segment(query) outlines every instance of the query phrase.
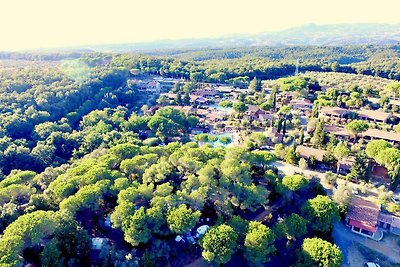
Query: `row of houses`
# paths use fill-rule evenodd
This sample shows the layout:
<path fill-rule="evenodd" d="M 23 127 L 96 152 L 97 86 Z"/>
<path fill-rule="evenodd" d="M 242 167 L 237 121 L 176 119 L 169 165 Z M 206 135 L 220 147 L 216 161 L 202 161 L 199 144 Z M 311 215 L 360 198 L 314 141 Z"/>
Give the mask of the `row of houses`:
<path fill-rule="evenodd" d="M 357 114 L 359 119 L 364 120 L 371 122 L 375 122 L 388 123 L 391 119 L 395 119 L 396 117 L 391 113 L 385 112 L 381 110 L 374 110 L 362 109 L 355 111 L 339 107 L 330 107 L 326 106 L 320 108 L 319 113 L 320 117 L 333 118 L 339 119 L 342 118 L 346 118 L 349 114 L 353 113 Z"/>
<path fill-rule="evenodd" d="M 212 124 L 226 120 L 228 115 L 232 111 L 226 111 L 219 109 L 215 107 L 205 106 L 196 107 L 192 106 L 169 106 L 182 111 L 187 115 L 192 115 L 197 116 L 200 120 L 200 122 L 206 122 Z M 247 109 L 244 114 L 244 118 L 250 121 L 257 121 L 261 123 L 269 123 L 272 121 L 277 119 L 277 115 L 272 113 L 268 113 L 261 110 L 258 106 L 254 105 L 249 105 Z"/>
<path fill-rule="evenodd" d="M 302 145 L 296 146 L 296 151 L 300 157 L 310 161 L 310 158 L 314 158 L 316 162 L 317 167 L 319 165 L 324 166 L 324 157 L 327 152 L 326 150 L 309 147 Z M 380 179 L 385 183 L 389 182 L 388 177 L 388 172 L 386 168 L 377 164 L 373 162 L 371 172 L 371 177 L 378 179 Z M 345 175 L 349 173 L 351 168 L 355 161 L 354 157 L 350 156 L 341 160 L 338 164 L 339 164 L 338 169 L 339 173 Z"/>
<path fill-rule="evenodd" d="M 400 144 L 400 133 L 392 132 L 387 131 L 378 129 L 367 129 L 367 130 L 361 133 L 360 136 L 361 137 L 365 140 L 371 140 L 380 139 L 385 140 L 393 144 Z M 346 139 L 350 138 L 350 136 L 349 132 L 345 130 L 345 128 L 333 125 L 327 125 L 326 124 L 325 129 L 327 133 L 331 133 L 338 137 L 340 139 Z"/>

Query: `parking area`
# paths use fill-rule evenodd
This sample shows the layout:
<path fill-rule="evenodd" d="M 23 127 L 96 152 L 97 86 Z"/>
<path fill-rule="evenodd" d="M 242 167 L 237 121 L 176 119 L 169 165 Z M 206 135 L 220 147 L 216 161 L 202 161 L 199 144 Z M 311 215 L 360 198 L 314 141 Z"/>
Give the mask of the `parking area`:
<path fill-rule="evenodd" d="M 390 266 L 400 266 L 400 252 L 399 237 L 391 234 L 385 234 L 383 240 L 378 242 L 354 233 L 341 222 L 336 224 L 334 228 L 333 234 L 336 244 L 342 249 L 344 256 L 344 262 L 343 267 L 362 267 L 365 262 L 371 261 L 379 263 L 381 267 Z"/>

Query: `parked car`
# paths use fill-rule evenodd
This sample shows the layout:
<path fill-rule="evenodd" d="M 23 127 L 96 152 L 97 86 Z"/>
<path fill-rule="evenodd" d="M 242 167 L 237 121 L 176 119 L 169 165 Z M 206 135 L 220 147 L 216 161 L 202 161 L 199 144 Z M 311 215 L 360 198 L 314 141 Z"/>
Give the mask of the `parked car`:
<path fill-rule="evenodd" d="M 356 195 L 358 195 L 359 191 L 358 192 L 358 187 L 357 186 L 353 186 L 352 189 L 352 193 Z"/>
<path fill-rule="evenodd" d="M 376 263 L 372 262 L 368 262 L 364 264 L 364 267 L 380 267 L 380 265 Z"/>
<path fill-rule="evenodd" d="M 393 196 L 391 200 L 395 203 L 398 204 L 400 204 L 400 196 Z"/>

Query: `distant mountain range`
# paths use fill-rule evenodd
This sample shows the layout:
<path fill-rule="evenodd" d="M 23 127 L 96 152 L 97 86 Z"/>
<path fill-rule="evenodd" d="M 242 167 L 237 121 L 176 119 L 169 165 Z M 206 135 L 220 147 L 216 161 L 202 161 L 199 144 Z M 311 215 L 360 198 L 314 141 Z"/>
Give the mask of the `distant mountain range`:
<path fill-rule="evenodd" d="M 321 46 L 363 45 L 376 45 L 395 44 L 400 43 L 400 24 L 378 24 L 361 23 L 357 24 L 346 24 L 324 25 L 309 24 L 280 31 L 255 34 L 242 34 L 216 38 L 192 39 L 168 40 L 164 40 L 149 42 L 126 44 L 115 44 L 90 46 L 91 49 L 99 51 L 112 51 L 116 52 L 137 51 L 149 51 L 171 49 L 188 49 L 211 48 L 233 47 L 264 46 L 304 45 Z"/>

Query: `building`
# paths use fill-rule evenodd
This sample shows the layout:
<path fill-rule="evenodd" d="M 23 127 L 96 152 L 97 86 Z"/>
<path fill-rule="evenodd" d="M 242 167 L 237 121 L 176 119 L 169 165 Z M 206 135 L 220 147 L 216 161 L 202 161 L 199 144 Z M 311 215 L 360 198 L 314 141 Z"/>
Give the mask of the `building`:
<path fill-rule="evenodd" d="M 191 115 L 196 114 L 197 110 L 195 107 L 189 106 L 169 106 L 169 107 L 179 110 L 183 112 L 187 115 Z"/>
<path fill-rule="evenodd" d="M 383 166 L 378 165 L 377 163 L 373 163 L 372 165 L 371 176 L 372 178 L 379 179 L 383 180 L 385 183 L 390 184 L 390 181 L 387 168 L 386 168 Z"/>
<path fill-rule="evenodd" d="M 378 241 L 383 238 L 383 233 L 378 227 L 378 218 L 380 214 L 380 206 L 379 206 L 372 202 L 358 197 L 354 197 L 350 203 L 348 212 L 345 219 L 347 224 L 351 229 L 352 231 L 356 233 Z"/>
<path fill-rule="evenodd" d="M 329 118 L 344 118 L 348 113 L 349 115 L 350 111 L 346 109 L 338 107 L 331 107 L 325 106 L 320 109 L 319 114 L 321 116 Z"/>
<path fill-rule="evenodd" d="M 290 105 L 291 105 L 293 109 L 298 110 L 304 111 L 309 110 L 311 110 L 313 106 L 312 102 L 310 100 L 303 98 L 297 98 L 299 99 L 294 99 L 290 101 Z"/>
<path fill-rule="evenodd" d="M 248 107 L 246 111 L 244 112 L 244 116 L 247 120 L 251 121 L 254 120 L 258 120 L 259 116 L 259 115 L 265 113 L 256 105 L 248 105 Z"/>
<path fill-rule="evenodd" d="M 209 131 L 209 129 L 207 128 L 197 127 L 195 127 L 191 129 L 191 134 L 195 135 L 199 134 L 208 133 Z"/>
<path fill-rule="evenodd" d="M 390 232 L 393 234 L 398 235 L 400 236 L 400 218 L 391 214 L 381 212 L 379 215 L 378 219 L 378 223 L 379 227 L 385 231 Z"/>
<path fill-rule="evenodd" d="M 357 111 L 357 112 L 359 119 L 366 120 L 372 122 L 380 122 L 385 123 L 389 121 L 389 120 L 392 116 L 391 114 L 383 111 L 377 110 L 370 110 L 365 109 Z"/>
<path fill-rule="evenodd" d="M 274 119 L 278 119 L 275 116 L 275 115 L 267 113 L 260 113 L 258 116 L 258 121 L 264 123 L 271 123 L 269 122 L 276 120 Z"/>
<path fill-rule="evenodd" d="M 160 93 L 161 91 L 161 86 L 159 82 L 155 81 L 151 81 L 147 83 L 146 87 L 146 91 L 150 93 Z"/>
<path fill-rule="evenodd" d="M 383 232 L 389 232 L 396 235 L 400 235 L 400 218 L 394 215 L 381 211 L 379 206 L 372 202 L 355 196 L 352 200 L 349 206 L 349 210 L 346 216 L 346 222 L 353 232 L 367 237 L 375 240 L 380 241 L 383 237 Z"/>
<path fill-rule="evenodd" d="M 213 99 L 218 95 L 219 95 L 219 91 L 218 93 L 214 88 L 206 88 L 195 91 L 191 94 L 196 95 L 204 98 Z"/>
<path fill-rule="evenodd" d="M 174 103 L 177 97 L 177 94 L 173 93 L 164 93 L 166 94 L 161 94 L 161 96 L 163 96 L 167 99 L 170 104 Z"/>
<path fill-rule="evenodd" d="M 348 132 L 342 127 L 340 127 L 332 125 L 327 125 L 326 124 L 325 129 L 327 133 L 331 133 L 338 137 L 340 139 L 345 139 L 349 137 L 350 136 Z"/>
<path fill-rule="evenodd" d="M 266 134 L 267 137 L 271 143 L 282 143 L 283 139 L 283 134 L 278 132 L 276 128 L 272 127 L 273 128 L 269 128 L 268 132 Z"/>
<path fill-rule="evenodd" d="M 394 144 L 395 143 L 400 143 L 400 133 L 390 132 L 377 129 L 369 129 L 361 134 L 363 135 L 364 139 L 370 140 L 379 139 L 381 139 L 385 140 Z"/>
<path fill-rule="evenodd" d="M 300 145 L 296 147 L 296 151 L 299 155 L 301 157 L 308 160 L 309 159 L 312 157 L 314 157 L 316 161 L 322 162 L 326 151 L 324 150 L 313 148 L 308 147 L 301 145 Z"/>
<path fill-rule="evenodd" d="M 205 118 L 205 121 L 212 124 L 215 123 L 220 122 L 224 120 L 224 116 L 220 114 L 216 113 L 208 113 Z"/>

